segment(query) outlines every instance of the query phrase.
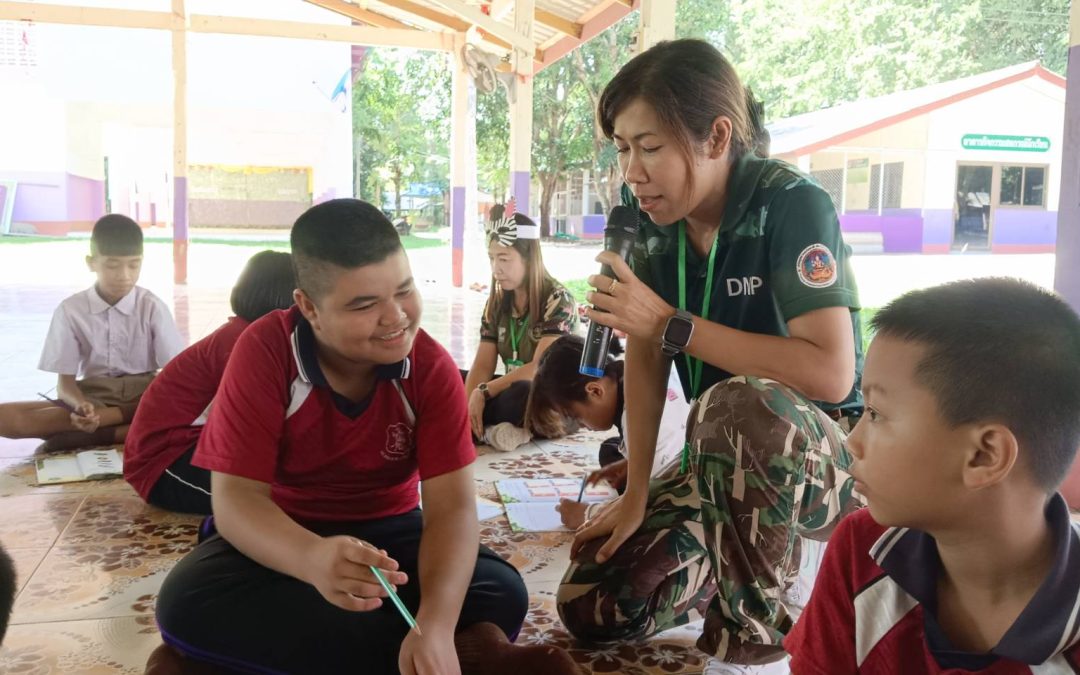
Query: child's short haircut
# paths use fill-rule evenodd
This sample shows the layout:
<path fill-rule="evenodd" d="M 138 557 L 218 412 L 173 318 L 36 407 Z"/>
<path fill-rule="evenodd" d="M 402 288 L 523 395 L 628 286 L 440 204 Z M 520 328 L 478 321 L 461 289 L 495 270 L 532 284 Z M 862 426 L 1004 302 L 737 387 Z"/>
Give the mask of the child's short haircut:
<path fill-rule="evenodd" d="M 267 250 L 258 253 L 250 258 L 232 290 L 230 300 L 231 307 L 233 314 L 249 322 L 253 321 L 275 309 L 286 309 L 292 305 L 295 282 L 291 256 L 287 253 Z"/>
<path fill-rule="evenodd" d="M 291 231 L 292 256 L 297 286 L 313 299 L 321 298 L 330 288 L 339 272 L 381 262 L 402 248 L 398 233 L 390 221 L 377 207 L 360 200 L 343 198 L 328 201 L 310 208 L 297 219 Z"/>
<path fill-rule="evenodd" d="M 908 293 L 883 308 L 872 318 L 871 327 L 879 334 L 923 344 L 927 350 L 914 375 L 935 395 L 943 418 L 952 426 L 988 420 L 1005 424 L 1017 438 L 1026 464 L 1037 484 L 1051 493 L 1068 473 L 1080 442 L 1080 318 L 1061 298 L 1034 285 L 1014 279 L 997 278 L 960 281 Z"/>
<path fill-rule="evenodd" d="M 109 214 L 99 219 L 94 226 L 91 238 L 91 256 L 135 256 L 143 254 L 143 232 L 136 222 L 129 217 L 119 214 Z"/>
<path fill-rule="evenodd" d="M 0 546 L 0 646 L 3 643 L 16 594 L 16 571 L 12 560 L 4 549 Z"/>
<path fill-rule="evenodd" d="M 598 378 L 579 373 L 579 368 L 585 342 L 582 337 L 575 335 L 563 335 L 554 341 L 548 349 L 541 355 L 532 381 L 529 398 L 526 408 L 526 428 L 549 437 L 557 436 L 562 417 L 566 416 L 569 405 L 575 402 L 584 402 L 587 398 L 586 385 Z M 609 358 L 604 370 L 605 376 L 618 380 L 622 377 L 624 362 Z"/>

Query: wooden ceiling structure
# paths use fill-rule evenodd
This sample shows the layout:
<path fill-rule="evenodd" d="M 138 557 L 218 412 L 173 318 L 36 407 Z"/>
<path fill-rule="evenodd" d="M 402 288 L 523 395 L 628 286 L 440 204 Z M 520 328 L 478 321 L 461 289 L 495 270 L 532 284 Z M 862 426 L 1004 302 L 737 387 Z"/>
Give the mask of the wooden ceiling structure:
<path fill-rule="evenodd" d="M 485 73 L 490 79 L 500 70 L 510 105 L 510 193 L 527 213 L 531 181 L 533 76 L 636 10 L 640 12 L 640 48 L 674 36 L 674 0 L 282 0 L 268 7 L 263 15 L 204 14 L 190 11 L 192 7 L 217 7 L 202 0 L 158 0 L 158 6 L 170 6 L 169 11 L 81 5 L 75 3 L 0 0 L 0 20 L 169 31 L 172 40 L 173 110 L 173 193 L 174 281 L 186 284 L 188 232 L 187 140 L 187 35 L 194 32 L 343 42 L 355 45 L 446 51 L 452 54 L 450 213 L 454 285 L 461 286 L 464 261 L 464 233 L 476 200 L 474 132 L 475 114 L 470 89 Z M 304 3 L 326 10 L 326 22 L 293 21 L 274 18 L 272 7 L 288 6 L 288 2 Z M 478 70 L 477 58 L 488 65 Z"/>

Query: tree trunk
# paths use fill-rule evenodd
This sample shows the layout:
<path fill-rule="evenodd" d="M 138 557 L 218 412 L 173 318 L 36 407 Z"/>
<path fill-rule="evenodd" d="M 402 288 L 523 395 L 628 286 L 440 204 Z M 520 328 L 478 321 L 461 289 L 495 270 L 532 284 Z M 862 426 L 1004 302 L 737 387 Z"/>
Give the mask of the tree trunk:
<path fill-rule="evenodd" d="M 395 165 L 392 168 L 392 178 L 395 190 L 395 213 L 396 217 L 401 217 L 402 186 L 402 172 L 399 166 Z"/>
<path fill-rule="evenodd" d="M 557 177 L 561 172 L 552 171 L 554 172 L 540 172 L 538 175 L 541 189 L 540 202 L 540 229 L 542 238 L 549 238 L 552 236 L 551 227 L 551 206 L 557 183 Z"/>
<path fill-rule="evenodd" d="M 622 182 L 617 162 L 612 166 L 602 167 L 603 152 L 611 143 L 602 130 L 598 116 L 594 114 L 592 147 L 593 151 L 592 179 L 594 188 L 593 193 L 600 202 L 603 213 L 609 213 L 615 204 L 619 204 L 619 188 Z M 582 54 L 582 50 L 577 49 L 572 56 L 577 77 L 589 99 L 592 109 L 597 110 L 602 90 L 595 87 L 597 83 L 592 82 Z M 606 40 L 610 57 L 616 61 L 618 53 L 618 47 L 614 32 L 600 39 Z M 603 176 L 607 178 L 606 187 L 601 184 Z"/>

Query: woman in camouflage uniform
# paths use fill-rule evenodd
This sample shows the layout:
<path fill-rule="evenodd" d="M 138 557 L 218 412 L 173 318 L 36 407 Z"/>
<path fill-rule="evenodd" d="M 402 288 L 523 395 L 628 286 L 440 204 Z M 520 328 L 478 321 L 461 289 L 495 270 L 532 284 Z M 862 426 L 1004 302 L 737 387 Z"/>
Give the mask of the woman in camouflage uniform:
<path fill-rule="evenodd" d="M 598 258 L 612 266 L 618 279 L 593 275 L 590 301 L 608 313 L 589 312 L 589 318 L 627 333 L 626 399 L 630 464 L 626 493 L 576 531 L 570 566 L 559 589 L 558 607 L 568 629 L 580 639 L 601 641 L 637 638 L 705 616 L 698 647 L 714 658 L 705 673 L 782 672 L 783 640 L 801 603 L 790 597 L 799 569 L 800 536 L 824 540 L 841 516 L 860 505 L 848 475 L 844 427 L 862 411 L 858 383 L 862 362 L 858 294 L 833 203 L 822 187 L 790 165 L 758 156 L 760 107 L 721 54 L 702 41 L 681 40 L 657 45 L 630 61 L 606 87 L 597 110 L 603 130 L 615 143 L 624 180 L 623 203 L 640 210 L 641 230 L 630 267 L 608 252 Z M 649 481 L 666 379 L 673 360 L 691 407 L 683 460 Z"/>

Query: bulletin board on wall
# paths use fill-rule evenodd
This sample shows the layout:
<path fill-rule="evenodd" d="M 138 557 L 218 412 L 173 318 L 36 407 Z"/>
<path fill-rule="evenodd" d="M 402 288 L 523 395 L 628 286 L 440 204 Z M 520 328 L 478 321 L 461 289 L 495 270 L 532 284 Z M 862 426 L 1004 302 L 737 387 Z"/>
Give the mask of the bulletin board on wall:
<path fill-rule="evenodd" d="M 239 166 L 235 165 L 204 164 L 188 166 L 189 192 L 189 222 L 196 227 L 243 228 L 289 228 L 299 215 L 312 205 L 312 167 Z"/>
<path fill-rule="evenodd" d="M 15 200 L 16 196 L 17 182 L 9 180 L 0 180 L 0 234 L 6 235 L 11 233 L 11 229 Z"/>

